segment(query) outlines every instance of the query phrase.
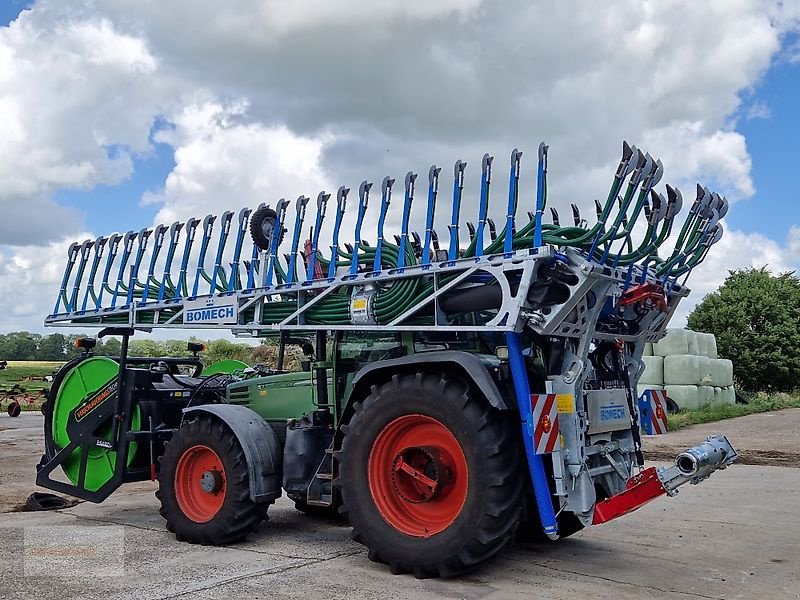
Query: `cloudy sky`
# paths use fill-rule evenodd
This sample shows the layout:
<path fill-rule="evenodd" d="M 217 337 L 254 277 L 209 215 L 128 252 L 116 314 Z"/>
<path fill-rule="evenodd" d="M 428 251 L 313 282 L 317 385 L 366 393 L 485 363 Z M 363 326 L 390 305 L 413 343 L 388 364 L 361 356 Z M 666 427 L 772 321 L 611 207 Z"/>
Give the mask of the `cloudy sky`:
<path fill-rule="evenodd" d="M 588 210 L 595 198 L 605 198 L 623 138 L 664 160 L 665 179 L 690 195 L 696 180 L 723 192 L 732 202 L 724 239 L 690 281 L 695 292 L 680 315 L 723 281 L 727 269 L 752 265 L 783 271 L 800 267 L 800 202 L 796 182 L 800 113 L 800 3 L 753 0 L 633 0 L 597 3 L 579 1 L 383 0 L 228 0 L 137 0 L 0 0 L 0 330 L 40 330 L 43 317 L 52 309 L 69 242 L 172 220 L 304 195 L 392 175 L 400 179 L 409 168 L 424 174 L 434 161 L 447 173 L 457 157 L 469 163 L 464 215 L 475 209 L 480 156 L 491 152 L 504 173 L 511 148 L 523 149 L 522 207 L 534 206 L 535 152 L 540 140 L 550 143 L 550 202 L 566 212 L 571 201 Z M 493 212 L 502 217 L 505 201 L 496 199 Z"/>

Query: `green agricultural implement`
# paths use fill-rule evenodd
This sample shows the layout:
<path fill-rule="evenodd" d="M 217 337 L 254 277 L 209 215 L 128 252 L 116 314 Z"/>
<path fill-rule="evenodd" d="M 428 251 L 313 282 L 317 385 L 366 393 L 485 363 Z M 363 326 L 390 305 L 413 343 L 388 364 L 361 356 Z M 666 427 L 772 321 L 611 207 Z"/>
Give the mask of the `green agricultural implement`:
<path fill-rule="evenodd" d="M 596 204 L 597 221 L 591 227 L 574 204 L 569 225 L 551 207 L 552 223 L 542 222 L 547 205 L 547 146 L 539 146 L 535 191 L 528 202 L 520 192 L 521 152 L 511 153 L 504 222 L 496 226 L 489 213 L 493 158 L 482 157 L 477 221 L 462 227 L 461 210 L 466 162 L 454 165 L 447 237 L 439 238 L 435 228 L 441 169 L 430 167 L 424 210 L 413 220 L 417 174 L 405 176 L 399 236 L 383 234 L 395 181 L 387 176 L 381 184 L 375 243 L 363 238 L 372 183 L 362 182 L 353 214 L 354 242 L 339 244 L 350 190 L 338 189 L 333 219 L 325 220 L 330 194 L 320 192 L 308 240 L 302 235 L 308 197 L 297 198 L 293 222 L 287 216 L 289 202 L 171 224 L 73 243 L 49 326 L 99 327 L 99 336 L 122 336 L 122 355 L 112 359 L 92 355 L 93 339 L 82 340 L 86 354 L 64 366 L 52 384 L 45 417 L 45 451 L 38 469 L 37 484 L 99 503 L 125 482 L 153 479 L 167 528 L 187 543 L 226 544 L 241 540 L 265 518 L 269 506 L 284 492 L 302 512 L 344 515 L 372 559 L 420 577 L 461 574 L 490 558 L 518 535 L 555 541 L 625 514 L 687 483 L 697 483 L 738 458 L 726 437 L 713 437 L 679 455 L 673 467 L 645 468 L 635 392 L 645 343 L 660 339 L 679 302 L 689 293 L 684 281 L 720 238 L 728 201 L 700 185 L 690 208 L 675 187 L 656 192 L 663 170 L 660 161 L 626 143 L 605 202 Z M 251 366 L 227 363 L 204 369 L 195 344 L 188 359 L 128 357 L 129 336 L 157 328 L 227 329 L 239 337 L 271 338 L 278 348 L 276 364 Z M 287 349 L 303 353 L 300 370 L 287 370 Z M 425 222 L 420 234 L 410 229 L 411 222 Z M 528 219 L 518 218 L 528 204 Z"/>

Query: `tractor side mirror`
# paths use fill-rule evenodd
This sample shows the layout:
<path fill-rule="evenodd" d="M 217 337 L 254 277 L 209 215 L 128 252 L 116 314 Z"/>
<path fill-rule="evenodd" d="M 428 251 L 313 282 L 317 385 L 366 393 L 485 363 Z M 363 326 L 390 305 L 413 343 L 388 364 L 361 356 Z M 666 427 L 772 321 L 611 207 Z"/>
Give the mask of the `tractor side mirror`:
<path fill-rule="evenodd" d="M 200 352 L 207 350 L 205 344 L 194 342 L 187 342 L 187 350 L 191 352 L 196 356 Z"/>
<path fill-rule="evenodd" d="M 97 341 L 93 338 L 77 338 L 74 344 L 76 348 L 81 349 L 88 354 L 92 349 L 96 347 Z"/>

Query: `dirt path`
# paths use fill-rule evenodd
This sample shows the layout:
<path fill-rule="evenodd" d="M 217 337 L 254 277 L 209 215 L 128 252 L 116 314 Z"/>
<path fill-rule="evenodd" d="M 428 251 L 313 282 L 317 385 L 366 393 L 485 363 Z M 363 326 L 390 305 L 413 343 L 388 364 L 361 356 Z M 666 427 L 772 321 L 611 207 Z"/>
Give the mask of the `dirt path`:
<path fill-rule="evenodd" d="M 643 442 L 646 458 L 650 460 L 671 460 L 680 452 L 712 435 L 719 434 L 726 435 L 739 454 L 741 464 L 770 465 L 800 468 L 800 409 L 785 409 L 787 410 L 750 415 L 707 424 L 690 426 L 677 431 L 657 436 L 646 436 Z"/>

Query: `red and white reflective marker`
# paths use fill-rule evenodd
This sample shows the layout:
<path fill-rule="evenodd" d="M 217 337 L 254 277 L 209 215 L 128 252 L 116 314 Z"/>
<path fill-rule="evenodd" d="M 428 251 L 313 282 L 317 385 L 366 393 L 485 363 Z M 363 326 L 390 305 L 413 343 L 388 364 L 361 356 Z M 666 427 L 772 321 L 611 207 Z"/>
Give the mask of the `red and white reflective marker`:
<path fill-rule="evenodd" d="M 534 431 L 534 446 L 536 454 L 544 454 L 551 453 L 560 445 L 560 433 L 558 419 L 558 403 L 556 394 L 531 394 L 532 420 Z"/>
<path fill-rule="evenodd" d="M 652 434 L 662 434 L 667 432 L 667 394 L 665 390 L 649 390 L 651 413 Z"/>
<path fill-rule="evenodd" d="M 640 414 L 640 426 L 642 431 L 648 435 L 654 435 L 667 433 L 667 395 L 665 390 L 646 389 L 638 401 L 638 405 Z"/>

